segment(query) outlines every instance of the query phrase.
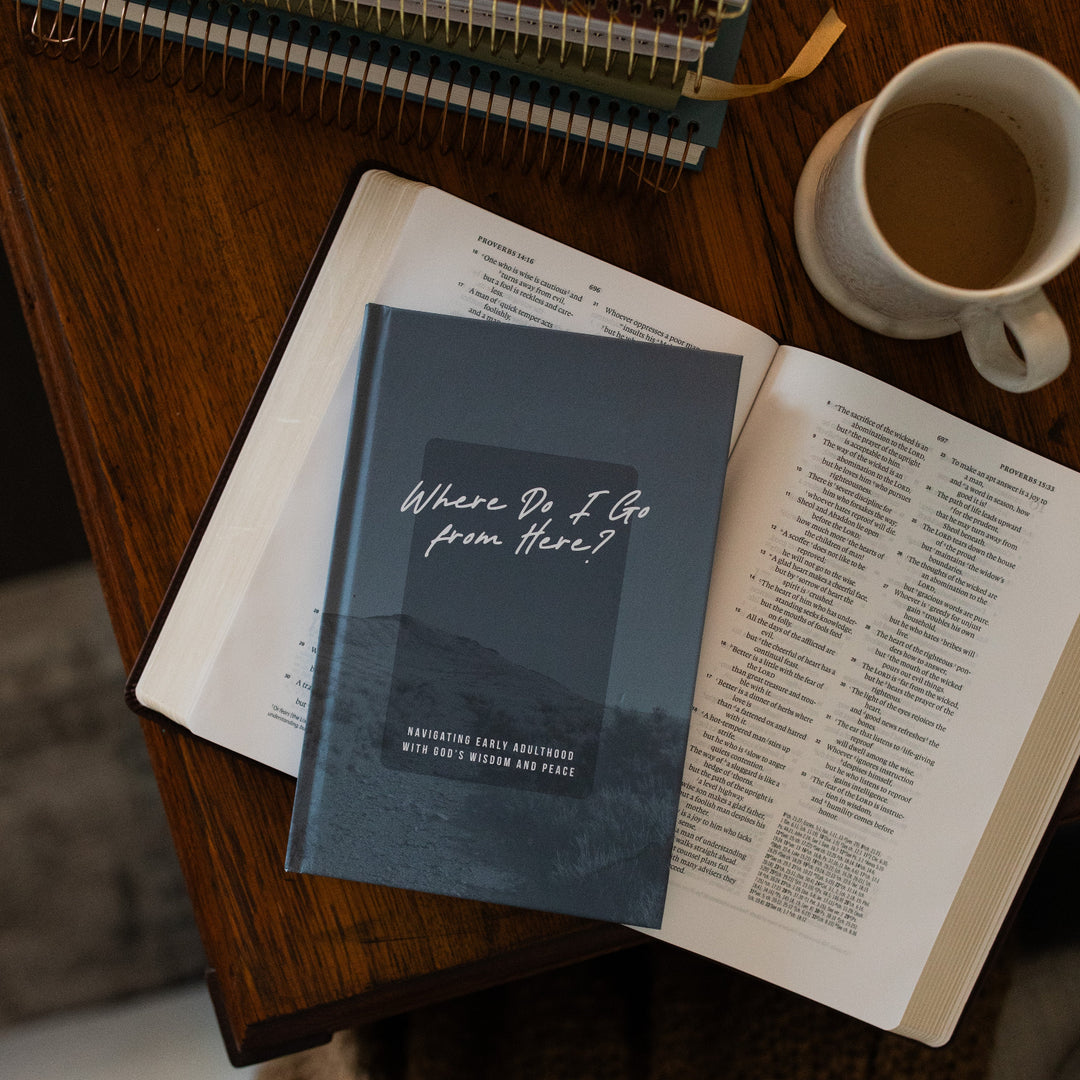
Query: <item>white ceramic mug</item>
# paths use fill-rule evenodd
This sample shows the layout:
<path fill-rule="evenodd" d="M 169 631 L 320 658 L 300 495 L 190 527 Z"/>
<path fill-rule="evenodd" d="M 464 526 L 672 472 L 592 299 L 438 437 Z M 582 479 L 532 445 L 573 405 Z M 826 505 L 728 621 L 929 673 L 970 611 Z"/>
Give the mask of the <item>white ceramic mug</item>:
<path fill-rule="evenodd" d="M 946 47 L 923 57 L 899 72 L 872 101 L 863 104 L 834 124 L 813 150 L 800 179 L 795 204 L 796 236 L 802 261 L 816 288 L 831 304 L 859 324 L 891 337 L 925 339 L 961 332 L 974 367 L 990 382 L 1009 391 L 1027 391 L 1043 385 L 1062 374 L 1070 360 L 1067 330 L 1040 288 L 1080 254 L 1080 91 L 1059 70 L 1035 55 L 1007 45 L 974 43 Z M 898 255 L 878 227 L 866 188 L 867 145 L 884 120 L 904 109 L 931 103 L 958 105 L 993 120 L 1020 149 L 1034 178 L 1034 227 L 1024 252 L 1012 270 L 992 287 L 968 288 L 945 284 L 913 268 Z"/>

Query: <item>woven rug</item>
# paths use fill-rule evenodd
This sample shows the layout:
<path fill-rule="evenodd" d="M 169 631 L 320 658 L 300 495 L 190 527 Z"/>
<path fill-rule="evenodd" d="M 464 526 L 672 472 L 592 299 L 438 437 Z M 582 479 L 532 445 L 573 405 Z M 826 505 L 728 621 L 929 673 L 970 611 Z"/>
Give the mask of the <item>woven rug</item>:
<path fill-rule="evenodd" d="M 70 1007 L 101 1003 L 143 990 L 155 989 L 199 975 L 205 966 L 202 951 L 137 721 L 123 704 L 124 674 L 93 568 L 87 563 L 0 584 L 0 867 L 0 1023 L 8 1023 Z"/>

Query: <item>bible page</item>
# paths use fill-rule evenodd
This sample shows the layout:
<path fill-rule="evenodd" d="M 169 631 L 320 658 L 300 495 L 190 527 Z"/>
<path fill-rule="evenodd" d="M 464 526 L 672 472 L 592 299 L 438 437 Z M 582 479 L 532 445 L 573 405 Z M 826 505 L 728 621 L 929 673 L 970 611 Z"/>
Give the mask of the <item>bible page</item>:
<path fill-rule="evenodd" d="M 1080 521 L 1080 475 L 997 438 L 865 375 L 813 354 L 782 347 L 730 460 L 703 643 L 665 918 L 659 936 L 890 1030 L 897 1026 L 1080 610 L 1080 566 L 1074 543 Z"/>

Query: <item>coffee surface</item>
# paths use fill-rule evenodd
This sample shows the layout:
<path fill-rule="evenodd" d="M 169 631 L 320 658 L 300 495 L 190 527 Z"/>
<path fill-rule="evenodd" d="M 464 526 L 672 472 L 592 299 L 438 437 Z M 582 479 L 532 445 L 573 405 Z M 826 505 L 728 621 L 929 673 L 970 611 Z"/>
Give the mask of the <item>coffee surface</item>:
<path fill-rule="evenodd" d="M 865 175 L 870 206 L 877 225 L 891 247 L 911 267 L 941 283 L 968 289 L 988 289 L 1003 281 L 1019 261 L 1034 231 L 1036 207 L 1035 182 L 1028 162 L 1012 138 L 996 123 L 976 111 L 952 104 L 930 103 L 904 108 L 882 119 L 868 143 Z"/>

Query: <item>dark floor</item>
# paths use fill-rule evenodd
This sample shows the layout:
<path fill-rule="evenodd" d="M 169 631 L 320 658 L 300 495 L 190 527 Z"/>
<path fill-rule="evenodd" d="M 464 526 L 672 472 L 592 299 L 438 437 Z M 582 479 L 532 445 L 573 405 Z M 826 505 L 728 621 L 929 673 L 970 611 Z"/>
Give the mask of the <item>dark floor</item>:
<path fill-rule="evenodd" d="M 45 570 L 88 558 L 89 552 L 71 488 L 7 262 L 0 257 L 0 505 L 8 508 L 0 533 L 0 581 Z"/>

